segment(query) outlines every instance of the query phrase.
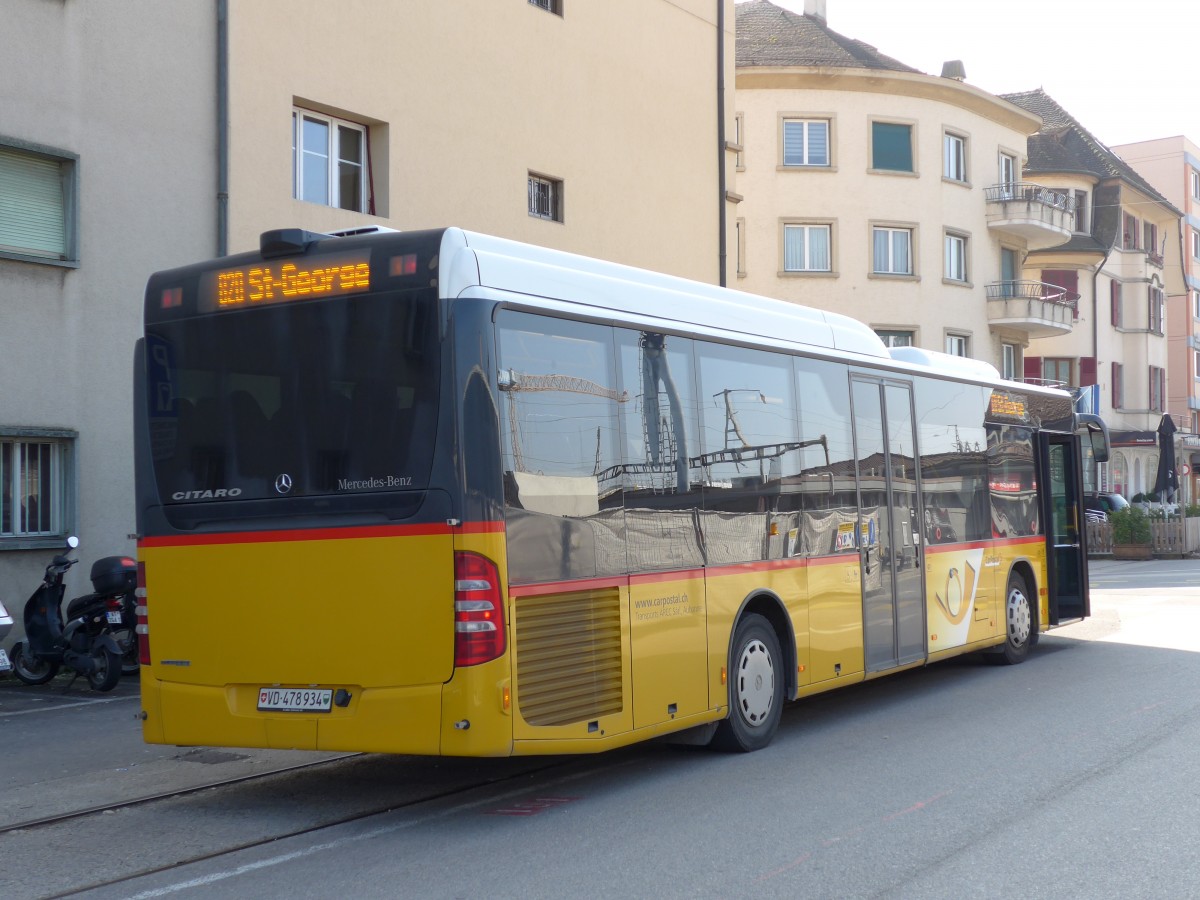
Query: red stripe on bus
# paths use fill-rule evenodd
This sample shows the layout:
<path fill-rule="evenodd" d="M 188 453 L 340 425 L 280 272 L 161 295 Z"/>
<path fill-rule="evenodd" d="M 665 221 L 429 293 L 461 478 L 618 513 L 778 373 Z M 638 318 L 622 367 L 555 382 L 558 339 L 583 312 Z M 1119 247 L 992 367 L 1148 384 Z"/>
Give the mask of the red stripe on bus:
<path fill-rule="evenodd" d="M 475 522 L 453 527 L 443 522 L 411 525 L 375 526 L 234 532 L 192 535 L 177 535 L 146 537 L 137 542 L 143 547 L 171 547 L 209 545 L 271 543 L 305 541 L 340 540 L 383 537 L 449 535 L 456 532 L 469 534 L 498 533 L 503 531 L 503 523 Z"/>

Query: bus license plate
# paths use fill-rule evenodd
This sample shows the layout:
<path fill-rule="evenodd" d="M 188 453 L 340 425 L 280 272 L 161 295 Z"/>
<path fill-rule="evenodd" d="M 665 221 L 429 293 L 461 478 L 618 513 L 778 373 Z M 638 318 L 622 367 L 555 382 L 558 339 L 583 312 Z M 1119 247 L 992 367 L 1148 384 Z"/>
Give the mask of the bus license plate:
<path fill-rule="evenodd" d="M 332 689 L 301 689 L 267 688 L 263 687 L 259 692 L 257 710 L 264 711 L 330 712 L 332 703 Z"/>
<path fill-rule="evenodd" d="M 0 649 L 0 671 L 11 671 L 11 663 L 5 650 Z"/>

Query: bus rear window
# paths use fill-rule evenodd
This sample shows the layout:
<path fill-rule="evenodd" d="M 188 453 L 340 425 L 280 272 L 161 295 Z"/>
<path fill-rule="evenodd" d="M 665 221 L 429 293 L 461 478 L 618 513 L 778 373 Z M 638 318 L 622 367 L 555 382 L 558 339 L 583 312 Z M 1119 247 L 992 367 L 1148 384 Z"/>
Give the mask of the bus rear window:
<path fill-rule="evenodd" d="M 160 495 L 166 504 L 232 500 L 257 500 L 426 488 L 432 460 L 438 389 L 438 362 L 433 291 L 374 294 L 298 306 L 268 307 L 242 313 L 194 317 L 150 326 L 147 333 L 148 403 L 153 462 Z"/>

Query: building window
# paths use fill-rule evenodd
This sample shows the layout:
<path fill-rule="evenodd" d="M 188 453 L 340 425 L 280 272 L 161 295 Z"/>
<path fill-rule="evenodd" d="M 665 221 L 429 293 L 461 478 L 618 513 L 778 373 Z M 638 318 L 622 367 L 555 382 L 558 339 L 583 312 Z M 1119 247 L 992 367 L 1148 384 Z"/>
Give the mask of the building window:
<path fill-rule="evenodd" d="M 967 265 L 966 261 L 967 239 L 960 235 L 946 234 L 944 243 L 945 247 L 944 275 L 946 279 L 958 282 L 967 282 Z"/>
<path fill-rule="evenodd" d="M 735 222 L 735 235 L 736 273 L 739 277 L 746 275 L 746 224 L 744 218 L 738 218 Z"/>
<path fill-rule="evenodd" d="M 1127 213 L 1123 217 L 1124 227 L 1122 243 L 1122 249 L 1127 250 L 1134 250 L 1138 249 L 1139 230 L 1139 219 Z"/>
<path fill-rule="evenodd" d="M 1191 292 L 1193 312 L 1193 317 L 1200 320 L 1200 290 L 1194 290 Z"/>
<path fill-rule="evenodd" d="M 966 152 L 966 141 L 962 136 L 946 133 L 943 137 L 944 152 L 943 169 L 943 176 L 950 180 L 965 183 L 967 179 Z"/>
<path fill-rule="evenodd" d="M 1003 152 L 1000 152 L 998 157 L 999 165 L 999 183 L 1007 188 L 1005 192 L 1005 196 L 1011 196 L 1013 189 L 1018 180 L 1017 163 L 1017 159 L 1015 155 Z"/>
<path fill-rule="evenodd" d="M 784 225 L 784 272 L 801 272 L 810 271 L 827 272 L 831 271 L 830 225 Z"/>
<path fill-rule="evenodd" d="M 1165 293 L 1161 287 L 1151 284 L 1148 288 L 1148 328 L 1150 332 L 1161 335 L 1164 331 Z"/>
<path fill-rule="evenodd" d="M 1016 380 L 1021 370 L 1020 355 L 1020 349 L 1017 345 L 1009 343 L 1002 343 L 1002 362 L 1001 373 L 1002 377 L 1008 380 Z"/>
<path fill-rule="evenodd" d="M 1191 230 L 1191 247 L 1192 257 L 1196 259 L 1200 259 L 1200 230 L 1194 229 Z"/>
<path fill-rule="evenodd" d="M 948 354 L 961 357 L 967 357 L 969 354 L 969 341 L 968 336 L 959 334 L 948 333 L 945 339 L 945 352 Z"/>
<path fill-rule="evenodd" d="M 1194 367 L 1193 378 L 1200 380 L 1200 350 L 1193 350 L 1194 360 Z"/>
<path fill-rule="evenodd" d="M 824 120 L 784 119 L 783 124 L 783 165 L 789 167 L 826 167 L 830 165 L 829 122 Z"/>
<path fill-rule="evenodd" d="M 1200 171 L 1193 168 L 1190 171 L 1190 175 L 1191 195 L 1193 199 L 1200 200 Z"/>
<path fill-rule="evenodd" d="M 563 181 L 529 172 L 528 181 L 528 215 L 563 223 Z"/>
<path fill-rule="evenodd" d="M 1128 486 L 1128 467 L 1125 454 L 1121 452 L 1113 452 L 1110 463 L 1110 475 L 1111 487 L 1114 492 L 1126 495 Z"/>
<path fill-rule="evenodd" d="M 1043 382 L 1055 386 L 1064 386 L 1073 384 L 1073 363 L 1072 359 L 1046 357 L 1043 361 Z"/>
<path fill-rule="evenodd" d="M 914 345 L 914 332 L 910 330 L 876 330 L 876 332 L 887 348 L 900 347 L 909 347 Z"/>
<path fill-rule="evenodd" d="M 0 256 L 48 262 L 73 264 L 77 262 L 76 235 L 77 155 L 30 145 L 0 144 Z"/>
<path fill-rule="evenodd" d="M 39 436 L 35 433 L 31 436 L 0 436 L 0 546 L 22 539 L 56 538 L 68 532 L 69 491 L 73 481 L 71 469 L 73 439 L 63 436 Z"/>
<path fill-rule="evenodd" d="M 531 4 L 547 11 L 562 16 L 562 0 L 528 0 Z"/>
<path fill-rule="evenodd" d="M 1074 231 L 1077 233 L 1090 233 L 1090 217 L 1089 194 L 1086 190 L 1074 190 L 1075 204 L 1075 218 Z"/>
<path fill-rule="evenodd" d="M 1143 249 L 1152 257 L 1161 260 L 1161 256 L 1159 250 L 1157 232 L 1157 227 L 1153 222 L 1145 221 L 1143 224 Z"/>
<path fill-rule="evenodd" d="M 1149 409 L 1156 412 L 1162 412 L 1165 408 L 1164 400 L 1165 394 L 1166 371 L 1163 367 L 1149 366 Z"/>
<path fill-rule="evenodd" d="M 912 229 L 899 228 L 873 227 L 873 272 L 877 274 L 909 275 L 913 274 L 912 263 Z"/>
<path fill-rule="evenodd" d="M 744 170 L 744 144 L 743 140 L 744 126 L 744 113 L 736 113 L 733 122 L 733 139 L 731 148 L 735 153 L 734 161 L 736 170 L 740 171 Z"/>
<path fill-rule="evenodd" d="M 911 125 L 881 122 L 872 122 L 872 169 L 885 171 L 914 172 Z"/>
<path fill-rule="evenodd" d="M 1114 362 L 1111 369 L 1112 401 L 1112 405 L 1114 409 L 1120 409 L 1124 408 L 1123 399 L 1124 390 L 1123 381 L 1123 365 L 1119 363 Z"/>
<path fill-rule="evenodd" d="M 374 213 L 370 201 L 370 177 L 367 149 L 368 132 L 365 126 L 334 117 L 294 107 L 292 115 L 293 198 L 309 202 L 359 212 Z"/>

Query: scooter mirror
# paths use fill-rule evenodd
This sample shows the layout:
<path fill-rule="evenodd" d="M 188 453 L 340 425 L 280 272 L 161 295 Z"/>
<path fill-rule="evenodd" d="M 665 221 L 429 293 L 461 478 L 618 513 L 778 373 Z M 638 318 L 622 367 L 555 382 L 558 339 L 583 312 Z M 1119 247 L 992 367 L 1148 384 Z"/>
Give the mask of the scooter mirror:
<path fill-rule="evenodd" d="M 66 542 L 68 547 L 73 550 L 79 546 L 80 543 L 79 538 L 73 535 L 68 537 Z"/>

